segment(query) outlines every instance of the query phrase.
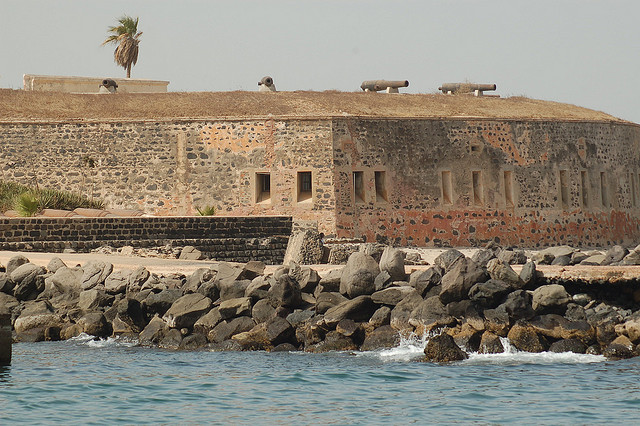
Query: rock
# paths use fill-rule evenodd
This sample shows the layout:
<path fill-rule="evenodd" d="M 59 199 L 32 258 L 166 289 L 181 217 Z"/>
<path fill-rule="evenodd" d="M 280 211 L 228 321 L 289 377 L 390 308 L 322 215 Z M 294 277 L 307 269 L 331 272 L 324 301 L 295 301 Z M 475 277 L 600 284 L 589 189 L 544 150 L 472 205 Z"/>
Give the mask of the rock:
<path fill-rule="evenodd" d="M 340 292 L 340 282 L 342 273 L 342 269 L 333 269 L 328 272 L 324 277 L 321 277 L 319 284 L 314 293 L 317 297 L 318 292 Z"/>
<path fill-rule="evenodd" d="M 447 325 L 450 325 L 456 321 L 448 312 L 438 296 L 434 296 L 422 301 L 412 310 L 408 319 L 408 323 L 416 328 L 420 327 L 422 330 L 429 331 L 434 328 Z"/>
<path fill-rule="evenodd" d="M 592 299 L 588 294 L 584 293 L 579 293 L 572 296 L 572 301 L 577 304 L 583 307 L 587 305 L 588 303 L 592 301 Z"/>
<path fill-rule="evenodd" d="M 392 282 L 391 275 L 386 271 L 381 271 L 376 277 L 374 280 L 374 285 L 375 291 L 379 291 L 385 289 L 389 287 L 393 281 Z"/>
<path fill-rule="evenodd" d="M 500 305 L 497 309 L 488 309 L 484 310 L 483 314 L 485 318 L 485 322 L 484 323 L 486 330 L 494 333 L 502 337 L 506 337 L 510 327 L 510 320 L 509 315 L 506 310 L 504 305 Z M 534 315 L 533 311 L 530 307 L 532 317 Z"/>
<path fill-rule="evenodd" d="M 398 346 L 400 342 L 400 335 L 397 330 L 388 325 L 384 325 L 377 328 L 370 334 L 366 337 L 360 349 L 363 351 L 371 351 L 381 349 L 393 348 Z"/>
<path fill-rule="evenodd" d="M 297 327 L 298 325 L 303 323 L 316 315 L 315 311 L 311 310 L 297 310 L 290 314 L 286 317 L 287 321 L 294 327 Z"/>
<path fill-rule="evenodd" d="M 130 273 L 129 278 L 129 282 L 127 288 L 127 292 L 138 292 L 141 288 L 144 283 L 150 278 L 150 274 L 148 270 L 144 267 L 140 266 Z"/>
<path fill-rule="evenodd" d="M 276 315 L 276 310 L 272 303 L 269 299 L 261 299 L 254 305 L 252 309 L 251 316 L 254 320 L 258 324 L 266 321 Z"/>
<path fill-rule="evenodd" d="M 282 343 L 273 348 L 271 352 L 293 352 L 299 350 L 293 344 L 289 343 Z"/>
<path fill-rule="evenodd" d="M 185 246 L 180 253 L 179 258 L 181 260 L 203 260 L 205 257 L 200 250 L 199 250 L 192 246 Z"/>
<path fill-rule="evenodd" d="M 390 324 L 391 308 L 386 306 L 382 306 L 376 310 L 369 320 L 369 324 L 375 329 Z"/>
<path fill-rule="evenodd" d="M 92 288 L 94 289 L 82 291 L 79 295 L 78 302 L 78 308 L 79 308 L 86 312 L 98 310 L 101 306 L 102 307 L 109 305 L 113 302 L 114 298 L 113 296 L 107 295 L 105 291 L 97 288 Z"/>
<path fill-rule="evenodd" d="M 266 266 L 264 262 L 260 261 L 253 260 L 248 262 L 243 266 L 238 279 L 245 280 L 252 280 L 257 277 L 263 275 Z"/>
<path fill-rule="evenodd" d="M 328 257 L 328 263 L 333 265 L 346 264 L 347 261 L 350 255 L 359 250 L 358 246 L 353 244 L 336 244 L 331 247 Z"/>
<path fill-rule="evenodd" d="M 166 334 L 170 329 L 166 322 L 156 315 L 151 320 L 149 323 L 140 334 L 139 337 L 140 344 L 145 345 L 157 344 L 162 341 Z"/>
<path fill-rule="evenodd" d="M 509 332 L 507 336 L 510 342 L 518 349 L 522 351 L 538 353 L 546 350 L 546 344 L 535 331 L 534 328 L 527 324 L 516 323 Z"/>
<path fill-rule="evenodd" d="M 376 262 L 380 263 L 384 250 L 388 247 L 382 244 L 376 243 L 363 243 L 359 245 L 359 252 L 366 254 L 374 258 Z"/>
<path fill-rule="evenodd" d="M 224 301 L 238 298 L 245 297 L 246 291 L 250 284 L 251 284 L 251 280 L 219 280 L 217 284 L 219 291 L 220 296 L 219 297 L 220 301 Z"/>
<path fill-rule="evenodd" d="M 199 318 L 205 314 L 211 309 L 212 303 L 210 299 L 198 293 L 191 293 L 183 296 L 176 300 L 171 306 L 168 311 L 164 314 L 163 318 L 171 328 L 191 328 Z"/>
<path fill-rule="evenodd" d="M 29 259 L 22 255 L 16 255 L 9 259 L 5 268 L 5 272 L 10 275 L 11 275 L 14 270 L 20 266 L 29 263 Z"/>
<path fill-rule="evenodd" d="M 178 349 L 182 343 L 183 337 L 179 329 L 170 329 L 165 332 L 163 337 L 159 344 L 159 347 L 169 349 Z"/>
<path fill-rule="evenodd" d="M 564 339 L 555 342 L 550 345 L 549 350 L 551 352 L 559 353 L 570 352 L 583 354 L 586 353 L 587 347 L 584 343 L 579 340 L 574 338 Z"/>
<path fill-rule="evenodd" d="M 424 271 L 414 271 L 410 276 L 409 285 L 415 288 L 422 297 L 432 288 L 440 284 L 442 278 L 441 269 L 437 267 L 432 267 Z"/>
<path fill-rule="evenodd" d="M 467 323 L 464 323 L 462 326 L 460 331 L 452 335 L 457 346 L 461 348 L 464 352 L 478 352 L 480 345 L 481 339 L 483 332 L 477 330 L 472 327 Z"/>
<path fill-rule="evenodd" d="M 13 295 L 19 300 L 26 300 L 35 299 L 39 293 L 45 289 L 44 279 L 38 277 L 46 273 L 46 268 L 29 263 L 25 263 L 14 269 L 10 274 L 10 279 L 15 285 L 13 288 Z"/>
<path fill-rule="evenodd" d="M 413 329 L 413 326 L 409 322 L 412 312 L 423 302 L 423 298 L 416 291 L 407 296 L 392 309 L 390 316 L 390 325 L 397 330 Z"/>
<path fill-rule="evenodd" d="M 403 286 L 399 287 L 390 287 L 373 293 L 371 297 L 374 303 L 391 306 L 395 306 L 407 296 L 412 293 L 416 291 L 413 287 L 409 286 Z"/>
<path fill-rule="evenodd" d="M 619 245 L 616 245 L 607 251 L 603 260 L 600 264 L 603 265 L 609 265 L 621 262 L 626 257 L 629 252 L 627 249 Z"/>
<path fill-rule="evenodd" d="M 208 344 L 206 336 L 200 333 L 194 333 L 183 338 L 179 346 L 179 349 L 186 350 L 194 350 L 202 348 Z"/>
<path fill-rule="evenodd" d="M 520 280 L 523 284 L 523 288 L 529 288 L 535 285 L 537 277 L 537 273 L 535 264 L 532 260 L 524 264 L 520 272 L 519 276 Z"/>
<path fill-rule="evenodd" d="M 595 326 L 596 332 L 596 339 L 598 343 L 601 347 L 607 347 L 611 342 L 617 338 L 617 335 L 615 331 L 615 323 L 612 321 L 607 321 L 598 324 Z"/>
<path fill-rule="evenodd" d="M 81 317 L 77 322 L 78 325 L 82 327 L 82 331 L 87 334 L 98 337 L 105 338 L 111 335 L 111 328 L 102 312 L 90 312 Z"/>
<path fill-rule="evenodd" d="M 464 254 L 459 251 L 455 249 L 450 249 L 437 256 L 434 261 L 434 264 L 439 267 L 443 270 L 445 274 L 451 270 L 456 263 L 460 260 L 465 258 Z"/>
<path fill-rule="evenodd" d="M 26 341 L 39 341 L 45 339 L 44 330 L 50 327 L 60 327 L 63 323 L 62 318 L 53 311 L 51 304 L 46 301 L 34 301 L 32 302 L 27 302 L 24 308 L 14 323 L 14 328 L 19 340 Z"/>
<path fill-rule="evenodd" d="M 571 264 L 573 265 L 580 264 L 581 262 L 589 257 L 587 254 L 579 251 L 575 251 L 571 256 Z"/>
<path fill-rule="evenodd" d="M 445 333 L 440 334 L 440 335 L 433 337 L 428 341 L 424 351 L 427 361 L 440 363 L 458 361 L 463 360 L 468 358 L 467 354 L 458 347 L 452 337 Z"/>
<path fill-rule="evenodd" d="M 364 336 L 364 332 L 363 328 L 359 324 L 354 321 L 350 319 L 342 319 L 336 326 L 336 331 L 347 337 L 351 338 L 356 344 L 361 344 L 363 340 Z"/>
<path fill-rule="evenodd" d="M 271 347 L 274 347 L 283 343 L 297 343 L 295 339 L 295 331 L 291 324 L 285 319 L 278 317 L 274 317 L 257 326 L 259 329 L 261 334 L 264 336 L 265 340 L 269 342 Z"/>
<path fill-rule="evenodd" d="M 116 294 L 125 293 L 128 284 L 131 271 L 120 270 L 112 272 L 104 281 L 104 286 L 107 293 L 115 295 Z"/>
<path fill-rule="evenodd" d="M 182 291 L 174 289 L 167 289 L 157 293 L 150 293 L 141 303 L 145 311 L 150 315 L 157 314 L 162 317 L 175 301 L 182 297 Z"/>
<path fill-rule="evenodd" d="M 578 264 L 582 265 L 600 265 L 605 259 L 605 255 L 601 254 L 595 254 L 597 255 L 592 255 L 583 260 Z"/>
<path fill-rule="evenodd" d="M 112 322 L 112 325 L 114 334 L 133 333 L 139 334 L 145 327 L 146 323 L 144 312 L 139 301 L 131 298 L 126 298 L 119 301 L 115 307 L 116 309 L 116 316 Z M 105 313 L 105 317 L 109 318 Z"/>
<path fill-rule="evenodd" d="M 63 267 L 67 267 L 67 265 L 58 257 L 53 257 L 49 262 L 46 268 L 49 272 L 54 273 L 59 269 Z"/>
<path fill-rule="evenodd" d="M 509 250 L 505 249 L 500 251 L 497 257 L 500 260 L 510 265 L 515 265 L 525 264 L 527 261 L 527 257 L 524 252 L 524 250 Z"/>
<path fill-rule="evenodd" d="M 551 263 L 551 265 L 560 266 L 566 266 L 571 264 L 571 257 L 567 256 L 557 256 Z"/>
<path fill-rule="evenodd" d="M 405 265 L 428 265 L 428 262 L 427 262 L 421 258 L 423 257 L 419 254 L 421 253 L 413 252 L 406 252 L 405 250 L 405 262 L 404 260 Z"/>
<path fill-rule="evenodd" d="M 106 279 L 111 273 L 113 270 L 113 264 L 99 261 L 89 261 L 83 268 L 83 274 L 81 280 L 81 288 L 84 290 L 88 290 L 98 285 L 104 284 Z"/>
<path fill-rule="evenodd" d="M 324 314 L 330 309 L 348 300 L 348 299 L 341 294 L 337 292 L 331 292 L 327 293 L 320 293 L 316 300 L 316 314 Z"/>
<path fill-rule="evenodd" d="M 207 297 L 213 301 L 217 301 L 220 296 L 220 291 L 217 283 L 213 280 L 211 281 L 207 281 L 201 284 L 197 291 L 199 293 L 206 297 Z"/>
<path fill-rule="evenodd" d="M 567 306 L 564 317 L 571 321 L 587 321 L 585 310 L 582 306 L 574 303 L 569 303 Z"/>
<path fill-rule="evenodd" d="M 13 295 L 13 289 L 15 285 L 15 283 L 10 279 L 9 275 L 4 272 L 0 272 L 0 292 L 3 293 L 10 295 Z"/>
<path fill-rule="evenodd" d="M 242 316 L 241 317 L 235 318 L 229 321 L 222 321 L 209 333 L 207 337 L 210 342 L 220 343 L 230 338 L 239 333 L 243 333 L 249 331 L 255 327 L 255 322 L 250 317 Z"/>
<path fill-rule="evenodd" d="M 508 295 L 504 303 L 500 305 L 497 309 L 502 306 L 508 315 L 510 319 L 514 320 L 525 319 L 529 319 L 533 317 L 535 313 L 532 307 L 532 296 L 524 290 L 516 290 Z"/>
<path fill-rule="evenodd" d="M 361 322 L 368 321 L 377 307 L 370 296 L 362 295 L 350 300 L 348 300 L 330 309 L 325 313 L 324 322 L 330 329 L 334 328 L 342 319 L 351 319 L 357 322 Z"/>
<path fill-rule="evenodd" d="M 214 271 L 209 268 L 198 268 L 188 277 L 187 277 L 185 285 L 183 289 L 184 293 L 189 293 L 198 292 L 198 289 L 205 283 L 210 281 L 213 285 L 213 281 L 216 275 L 216 271 Z"/>
<path fill-rule="evenodd" d="M 80 285 L 83 272 L 81 269 L 73 268 L 61 267 L 52 275 L 45 279 L 45 292 L 52 295 L 68 293 L 76 293 L 80 291 Z"/>
<path fill-rule="evenodd" d="M 274 306 L 281 306 L 289 308 L 294 308 L 300 305 L 302 301 L 300 288 L 297 282 L 287 275 L 282 275 L 273 283 L 268 291 L 267 297 L 273 302 Z"/>
<path fill-rule="evenodd" d="M 247 316 L 251 315 L 251 311 L 252 307 L 251 298 L 243 297 L 238 298 L 226 300 L 220 303 L 219 308 L 218 306 L 220 317 L 224 320 L 241 316 Z"/>
<path fill-rule="evenodd" d="M 550 311 L 562 311 L 563 314 L 566 309 L 566 305 L 571 301 L 571 296 L 568 294 L 563 286 L 558 284 L 551 284 L 539 287 L 533 292 L 532 305 L 533 309 L 537 312 Z"/>
<path fill-rule="evenodd" d="M 621 330 L 632 342 L 636 343 L 640 343 L 640 318 L 632 318 L 621 324 Z"/>
<path fill-rule="evenodd" d="M 513 289 L 510 285 L 502 281 L 494 279 L 491 279 L 483 283 L 476 284 L 469 290 L 469 299 L 480 306 L 487 308 L 494 308 L 502 302 L 502 301 Z"/>
<path fill-rule="evenodd" d="M 439 296 L 443 304 L 447 304 L 454 301 L 458 301 L 467 298 L 469 291 L 474 284 L 486 281 L 488 277 L 484 270 L 469 258 L 460 258 L 454 265 L 441 279 L 442 287 Z"/>
<path fill-rule="evenodd" d="M 626 265 L 640 265 L 640 245 L 638 245 L 625 256 L 621 263 L 621 264 Z"/>
<path fill-rule="evenodd" d="M 487 263 L 492 259 L 496 258 L 496 254 L 493 250 L 485 249 L 480 249 L 474 253 L 471 259 L 479 265 L 486 268 Z"/>
<path fill-rule="evenodd" d="M 387 271 L 393 281 L 401 281 L 405 279 L 406 275 L 404 263 L 405 256 L 406 256 L 404 252 L 398 249 L 389 246 L 384 249 L 379 264 L 380 271 Z"/>
<path fill-rule="evenodd" d="M 293 277 L 297 282 L 300 288 L 303 293 L 308 293 L 312 294 L 315 290 L 320 280 L 320 277 L 316 270 L 306 267 L 300 268 L 300 272 Z"/>
<path fill-rule="evenodd" d="M 376 277 L 380 272 L 377 262 L 370 256 L 359 252 L 350 255 L 346 265 L 342 270 L 340 285 L 340 293 L 352 298 L 362 295 L 371 295 L 375 290 L 375 286 L 374 281 Z"/>
<path fill-rule="evenodd" d="M 193 328 L 195 333 L 199 333 L 204 335 L 208 335 L 211 330 L 223 320 L 219 312 L 219 308 L 215 307 L 206 314 L 199 318 L 195 323 Z"/>
<path fill-rule="evenodd" d="M 566 245 L 562 246 L 549 247 L 533 255 L 532 260 L 540 264 L 550 264 L 556 257 L 565 256 L 570 256 L 577 250 L 569 246 Z"/>
<path fill-rule="evenodd" d="M 486 331 L 482 334 L 478 350 L 479 353 L 484 354 L 491 354 L 502 353 L 504 352 L 504 348 L 499 336 L 489 331 Z"/>
<path fill-rule="evenodd" d="M 318 353 L 333 351 L 344 351 L 357 350 L 358 346 L 349 338 L 336 331 L 330 331 L 325 337 L 323 341 L 305 349 L 311 352 Z M 357 296 L 360 297 L 367 297 L 365 296 Z"/>
<path fill-rule="evenodd" d="M 300 265 L 321 264 L 323 259 L 324 249 L 322 240 L 323 236 L 316 230 L 307 229 L 302 231 L 294 232 L 289 240 L 283 263 L 288 264 L 292 261 Z"/>
<path fill-rule="evenodd" d="M 609 359 L 613 360 L 626 359 L 636 356 L 633 350 L 633 345 L 629 339 L 625 336 L 618 336 L 615 340 L 610 343 L 603 352 L 603 355 Z"/>
<path fill-rule="evenodd" d="M 503 281 L 511 286 L 515 289 L 519 289 L 524 287 L 524 284 L 517 273 L 513 270 L 509 263 L 506 262 L 499 259 L 493 259 L 487 263 L 487 271 L 491 278 L 495 280 Z"/>
<path fill-rule="evenodd" d="M 532 319 L 529 324 L 534 329 L 536 333 L 555 339 L 570 339 L 574 338 L 579 340 L 587 345 L 593 342 L 595 338 L 595 331 L 591 325 L 585 321 L 570 321 L 560 315 L 552 314 L 546 314 Z"/>

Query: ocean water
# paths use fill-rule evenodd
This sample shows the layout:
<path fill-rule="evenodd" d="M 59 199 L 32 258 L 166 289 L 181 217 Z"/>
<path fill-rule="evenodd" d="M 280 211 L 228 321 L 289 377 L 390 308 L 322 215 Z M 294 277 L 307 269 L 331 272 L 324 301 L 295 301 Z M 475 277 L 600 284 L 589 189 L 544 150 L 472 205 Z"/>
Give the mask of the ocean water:
<path fill-rule="evenodd" d="M 40 343 L 19 343 L 14 345 L 12 366 L 0 368 L 0 424 L 400 424 L 508 424 L 592 424 L 596 423 L 637 424 L 640 420 L 640 359 L 610 362 L 599 356 L 569 354 L 531 354 L 514 351 L 497 355 L 472 354 L 466 361 L 445 365 L 418 362 L 425 339 L 403 341 L 399 347 L 384 351 L 322 354 L 296 353 L 177 351 L 143 348 L 113 339 L 96 341 L 85 335 L 69 341 Z"/>

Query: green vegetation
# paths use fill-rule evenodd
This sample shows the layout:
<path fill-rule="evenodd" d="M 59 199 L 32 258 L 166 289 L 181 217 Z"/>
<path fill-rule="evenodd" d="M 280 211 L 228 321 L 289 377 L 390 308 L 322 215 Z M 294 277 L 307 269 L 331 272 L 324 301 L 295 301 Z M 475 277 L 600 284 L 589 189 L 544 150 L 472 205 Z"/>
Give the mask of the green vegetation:
<path fill-rule="evenodd" d="M 216 211 L 215 207 L 213 206 L 207 205 L 209 206 L 206 206 L 201 209 L 197 207 L 196 208 L 197 211 L 200 216 L 211 216 L 215 215 Z"/>
<path fill-rule="evenodd" d="M 131 67 L 137 63 L 140 38 L 143 32 L 137 32 L 139 17 L 133 18 L 125 15 L 118 19 L 119 25 L 108 28 L 109 37 L 101 45 L 112 43 L 117 45 L 114 54 L 114 59 L 116 63 L 127 71 L 127 78 L 131 77 Z"/>
<path fill-rule="evenodd" d="M 32 216 L 36 214 L 40 211 L 47 208 L 56 209 L 72 210 L 76 208 L 104 208 L 104 203 L 100 200 L 90 200 L 77 193 L 56 190 L 44 188 L 35 188 L 13 182 L 0 181 L 0 212 L 8 210 L 15 209 L 21 216 Z"/>

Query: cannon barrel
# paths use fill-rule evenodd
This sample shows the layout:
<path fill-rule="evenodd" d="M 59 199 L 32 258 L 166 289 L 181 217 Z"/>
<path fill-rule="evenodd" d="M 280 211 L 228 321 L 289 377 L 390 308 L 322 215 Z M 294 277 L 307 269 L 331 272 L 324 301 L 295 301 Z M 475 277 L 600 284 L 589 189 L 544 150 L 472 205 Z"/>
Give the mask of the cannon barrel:
<path fill-rule="evenodd" d="M 498 87 L 494 84 L 483 84 L 461 83 L 444 83 L 439 88 L 443 93 L 452 92 L 452 93 L 461 92 L 473 92 L 477 90 L 480 91 L 494 91 Z"/>
<path fill-rule="evenodd" d="M 273 83 L 273 79 L 269 76 L 264 76 L 258 83 L 259 87 L 260 85 L 271 86 Z"/>
<path fill-rule="evenodd" d="M 364 81 L 360 86 L 362 90 L 377 91 L 385 90 L 388 88 L 393 88 L 408 87 L 410 83 L 406 80 L 397 81 L 377 80 L 372 80 L 370 81 Z"/>
<path fill-rule="evenodd" d="M 117 88 L 118 86 L 116 82 L 112 79 L 104 79 L 102 82 L 101 86 L 103 86 L 107 88 L 112 87 Z"/>

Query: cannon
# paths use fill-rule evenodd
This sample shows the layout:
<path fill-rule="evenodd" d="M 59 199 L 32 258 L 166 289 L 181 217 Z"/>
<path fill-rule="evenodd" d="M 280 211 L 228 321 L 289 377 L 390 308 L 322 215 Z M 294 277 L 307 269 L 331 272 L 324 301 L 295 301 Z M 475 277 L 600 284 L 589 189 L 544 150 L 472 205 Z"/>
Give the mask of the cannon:
<path fill-rule="evenodd" d="M 495 91 L 497 86 L 494 84 L 484 84 L 462 83 L 444 83 L 437 89 L 446 94 L 473 93 L 477 96 L 482 96 L 484 91 Z"/>
<path fill-rule="evenodd" d="M 102 93 L 116 93 L 118 85 L 117 84 L 114 79 L 104 79 L 100 85 L 99 88 L 99 92 Z"/>
<path fill-rule="evenodd" d="M 276 92 L 276 88 L 273 79 L 269 76 L 265 76 L 258 82 L 259 90 L 259 91 L 264 92 Z"/>
<path fill-rule="evenodd" d="M 399 93 L 398 88 L 403 87 L 408 87 L 410 83 L 406 80 L 397 81 L 377 80 L 372 80 L 370 81 L 364 81 L 360 86 L 363 91 L 368 92 L 375 91 L 375 92 L 384 90 L 388 93 Z"/>

